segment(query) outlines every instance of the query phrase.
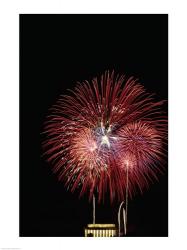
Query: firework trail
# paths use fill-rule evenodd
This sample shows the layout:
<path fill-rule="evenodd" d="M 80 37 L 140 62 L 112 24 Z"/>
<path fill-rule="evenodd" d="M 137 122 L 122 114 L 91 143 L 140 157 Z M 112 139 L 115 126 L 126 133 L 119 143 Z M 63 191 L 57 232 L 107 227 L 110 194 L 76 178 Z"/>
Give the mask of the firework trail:
<path fill-rule="evenodd" d="M 146 92 L 143 86 L 132 77 L 128 79 L 124 76 L 115 76 L 113 71 L 111 74 L 107 71 L 102 75 L 100 79 L 94 78 L 91 82 L 85 81 L 77 84 L 74 90 L 70 90 L 70 95 L 62 95 L 57 102 L 51 109 L 52 114 L 47 119 L 44 130 L 46 136 L 43 143 L 44 153 L 53 167 L 53 170 L 58 176 L 72 192 L 77 188 L 80 190 L 80 194 L 89 193 L 90 200 L 94 193 L 98 193 L 99 202 L 103 199 L 106 192 L 109 191 L 111 202 L 116 198 L 120 200 L 124 200 L 127 185 L 126 176 L 128 171 L 128 192 L 131 197 L 138 187 L 141 192 L 148 186 L 150 182 L 158 178 L 158 173 L 163 172 L 164 144 L 166 144 L 167 130 L 167 117 L 163 114 L 162 109 L 163 101 L 158 102 L 154 100 L 154 96 Z"/>

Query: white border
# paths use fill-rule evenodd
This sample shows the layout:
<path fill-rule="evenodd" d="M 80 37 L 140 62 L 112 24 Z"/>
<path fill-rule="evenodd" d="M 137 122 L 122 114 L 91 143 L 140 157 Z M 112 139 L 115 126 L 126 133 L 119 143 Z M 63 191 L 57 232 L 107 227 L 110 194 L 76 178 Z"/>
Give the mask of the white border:
<path fill-rule="evenodd" d="M 185 202 L 186 196 L 187 171 L 186 160 L 186 137 L 187 123 L 186 118 L 187 114 L 186 93 L 186 63 L 187 53 L 186 48 L 187 44 L 186 27 L 187 22 L 185 1 L 159 0 L 155 1 L 145 0 L 116 1 L 86 0 L 82 1 L 74 0 L 63 1 L 57 0 L 34 0 L 30 1 L 24 0 L 20 1 L 12 0 L 1 0 L 0 5 L 0 92 L 0 115 L 0 141 L 1 145 L 0 152 L 1 157 L 0 172 L 0 248 L 17 248 L 29 250 L 32 249 L 67 249 L 76 248 L 81 249 L 109 248 L 114 249 L 118 247 L 133 249 L 187 249 L 186 236 L 186 221 L 187 207 Z M 18 150 L 19 144 L 18 140 L 19 94 L 18 90 L 19 82 L 19 66 L 18 62 L 19 56 L 19 13 L 140 13 L 169 13 L 169 19 L 169 107 L 170 123 L 169 135 L 169 164 L 170 168 L 169 187 L 169 238 L 113 238 L 108 240 L 101 238 L 96 239 L 84 238 L 18 238 L 19 212 L 19 181 Z"/>

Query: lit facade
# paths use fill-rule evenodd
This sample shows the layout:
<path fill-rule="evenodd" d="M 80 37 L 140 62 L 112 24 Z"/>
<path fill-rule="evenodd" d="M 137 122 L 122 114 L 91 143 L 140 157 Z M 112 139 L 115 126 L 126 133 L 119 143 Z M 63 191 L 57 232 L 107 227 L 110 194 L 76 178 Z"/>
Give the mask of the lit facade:
<path fill-rule="evenodd" d="M 86 228 L 85 229 L 85 237 L 112 237 L 117 236 L 117 230 L 115 224 L 88 224 Z"/>

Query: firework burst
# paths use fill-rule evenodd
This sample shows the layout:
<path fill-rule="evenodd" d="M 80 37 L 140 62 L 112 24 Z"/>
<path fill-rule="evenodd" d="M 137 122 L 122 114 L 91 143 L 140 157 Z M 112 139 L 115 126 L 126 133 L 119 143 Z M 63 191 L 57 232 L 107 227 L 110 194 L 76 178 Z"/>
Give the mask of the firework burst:
<path fill-rule="evenodd" d="M 167 129 L 167 119 L 162 111 L 163 101 L 156 102 L 151 94 L 147 93 L 143 86 L 141 85 L 133 78 L 126 79 L 125 76 L 114 76 L 114 73 L 105 72 L 100 79 L 94 78 L 90 83 L 86 81 L 77 84 L 74 90 L 70 90 L 70 94 L 61 96 L 55 105 L 51 109 L 52 115 L 48 116 L 44 131 L 46 137 L 43 146 L 47 159 L 53 167 L 53 170 L 58 176 L 72 192 L 79 187 L 80 194 L 89 193 L 90 200 L 94 193 L 98 193 L 99 201 L 104 199 L 104 194 L 109 190 L 111 201 L 116 198 L 120 200 L 124 199 L 127 182 L 126 176 L 128 171 L 128 191 L 131 197 L 138 187 L 141 191 L 148 186 L 150 181 L 157 179 L 158 173 L 162 171 L 162 163 L 164 156 L 164 144 L 166 143 Z"/>

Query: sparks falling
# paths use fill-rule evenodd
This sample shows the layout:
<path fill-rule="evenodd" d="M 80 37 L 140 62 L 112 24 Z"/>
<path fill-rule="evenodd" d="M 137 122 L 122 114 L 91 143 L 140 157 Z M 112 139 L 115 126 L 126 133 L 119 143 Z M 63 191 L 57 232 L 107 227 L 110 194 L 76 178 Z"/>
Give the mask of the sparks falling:
<path fill-rule="evenodd" d="M 162 162 L 164 158 L 164 144 L 166 143 L 167 129 L 167 117 L 163 114 L 162 109 L 163 101 L 157 102 L 151 94 L 147 93 L 143 86 L 132 77 L 126 80 L 125 76 L 115 76 L 114 73 L 105 72 L 100 79 L 94 78 L 90 83 L 86 81 L 77 84 L 74 90 L 71 90 L 69 95 L 63 95 L 51 109 L 52 115 L 48 116 L 44 131 L 46 137 L 43 146 L 47 159 L 53 167 L 53 171 L 58 175 L 60 181 L 64 182 L 66 187 L 73 192 L 77 187 L 80 191 L 80 195 L 88 193 L 91 200 L 93 193 L 98 193 L 98 198 L 100 202 L 104 197 L 105 193 L 109 191 L 111 202 L 115 199 L 123 200 L 125 196 L 125 192 L 127 184 L 125 177 L 128 169 L 128 191 L 131 197 L 138 187 L 141 191 L 148 186 L 150 181 L 158 178 L 158 173 L 163 171 L 162 166 Z"/>

